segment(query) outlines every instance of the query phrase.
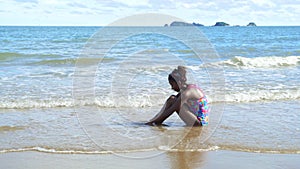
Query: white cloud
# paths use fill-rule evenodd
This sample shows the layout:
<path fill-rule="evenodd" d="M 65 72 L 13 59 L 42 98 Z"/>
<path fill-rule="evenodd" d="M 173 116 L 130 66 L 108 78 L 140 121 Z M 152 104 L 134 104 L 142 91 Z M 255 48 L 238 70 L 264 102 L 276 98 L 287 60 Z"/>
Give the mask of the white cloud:
<path fill-rule="evenodd" d="M 149 6 L 148 0 L 112 0 L 115 2 L 122 3 L 130 7 L 134 7 L 145 6 Z"/>
<path fill-rule="evenodd" d="M 66 1 L 56 0 L 47 0 L 43 1 L 45 0 L 40 0 L 39 3 L 40 4 L 56 5 L 64 5 L 69 2 Z"/>
<path fill-rule="evenodd" d="M 271 2 L 273 1 L 267 0 L 252 0 L 253 3 L 259 5 L 260 6 L 275 7 L 276 6 L 275 3 Z"/>
<path fill-rule="evenodd" d="M 26 3 L 38 3 L 38 0 L 14 0 L 15 2 Z"/>
<path fill-rule="evenodd" d="M 140 13 L 145 13 L 154 12 L 172 15 L 190 22 L 196 22 L 208 25 L 212 25 L 217 21 L 226 21 L 233 25 L 244 25 L 251 21 L 259 23 L 258 25 L 300 25 L 300 3 L 292 0 L 187 0 L 183 1 L 169 0 L 91 0 L 87 1 L 83 0 L 0 0 L 1 5 L 0 8 L 0 25 L 18 25 L 22 24 L 31 25 L 100 25 L 106 25 L 122 17 Z"/>

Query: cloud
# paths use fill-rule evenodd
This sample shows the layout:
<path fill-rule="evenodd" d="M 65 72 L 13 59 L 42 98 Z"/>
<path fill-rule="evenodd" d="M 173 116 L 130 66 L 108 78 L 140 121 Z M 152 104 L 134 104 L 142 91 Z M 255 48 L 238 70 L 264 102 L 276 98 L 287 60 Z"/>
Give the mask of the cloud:
<path fill-rule="evenodd" d="M 14 0 L 15 2 L 22 3 L 38 3 L 38 0 Z"/>
<path fill-rule="evenodd" d="M 145 6 L 149 6 L 148 0 L 112 0 L 112 3 L 117 3 L 122 4 L 129 7 L 138 7 Z"/>
<path fill-rule="evenodd" d="M 53 12 L 48 10 L 44 10 L 45 13 L 48 14 L 52 14 Z"/>
<path fill-rule="evenodd" d="M 73 2 L 66 4 L 71 7 L 82 8 L 89 8 L 87 6 L 81 3 Z"/>
<path fill-rule="evenodd" d="M 253 3 L 259 6 L 271 7 L 275 7 L 277 5 L 275 3 L 269 0 L 251 0 Z"/>
<path fill-rule="evenodd" d="M 105 25 L 113 21 L 123 17 L 141 13 L 160 13 L 174 16 L 190 22 L 197 22 L 206 25 L 212 25 L 217 21 L 226 21 L 232 25 L 244 25 L 251 21 L 258 23 L 258 25 L 300 25 L 300 3 L 293 0 L 185 0 L 183 1 L 169 0 L 85 0 L 0 0 L 0 10 L 1 14 L 0 19 L 0 24 L 5 24 L 12 23 L 17 24 L 25 22 L 28 24 L 49 24 L 72 23 L 85 24 L 88 19 L 90 23 Z M 34 19 L 39 18 L 38 21 Z"/>
<path fill-rule="evenodd" d="M 176 9 L 177 5 L 177 4 L 172 1 L 174 0 L 149 0 L 149 7 L 153 9 Z"/>
<path fill-rule="evenodd" d="M 126 3 L 123 3 L 119 1 L 111 0 L 96 0 L 93 2 L 93 6 L 104 7 L 108 8 L 112 8 L 129 7 Z"/>
<path fill-rule="evenodd" d="M 79 15 L 92 14 L 88 12 L 76 11 L 72 11 L 70 13 L 72 14 Z"/>

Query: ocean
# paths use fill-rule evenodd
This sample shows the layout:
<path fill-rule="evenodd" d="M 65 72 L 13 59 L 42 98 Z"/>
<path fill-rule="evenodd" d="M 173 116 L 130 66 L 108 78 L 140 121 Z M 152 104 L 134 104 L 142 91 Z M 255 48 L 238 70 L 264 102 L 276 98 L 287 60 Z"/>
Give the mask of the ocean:
<path fill-rule="evenodd" d="M 205 151 L 224 150 L 286 154 L 300 154 L 300 27 L 295 26 L 273 27 L 125 27 L 28 27 L 1 26 L 0 34 L 0 153 L 35 151 L 51 153 L 99 154 L 133 152 L 158 150 L 163 151 Z M 169 95 L 176 94 L 171 89 L 167 81 L 168 74 L 178 65 L 185 65 L 188 70 L 188 81 L 199 85 L 208 96 L 211 108 L 210 123 L 208 127 L 196 128 L 188 128 L 175 114 L 165 121 L 166 126 L 154 127 L 142 125 L 158 112 Z"/>

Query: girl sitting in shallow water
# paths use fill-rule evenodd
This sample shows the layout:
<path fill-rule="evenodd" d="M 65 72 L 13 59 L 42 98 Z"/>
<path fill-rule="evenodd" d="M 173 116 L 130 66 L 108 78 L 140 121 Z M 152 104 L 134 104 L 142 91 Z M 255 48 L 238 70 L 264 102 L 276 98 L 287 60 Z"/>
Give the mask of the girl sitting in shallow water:
<path fill-rule="evenodd" d="M 169 74 L 168 80 L 173 90 L 179 93 L 176 96 L 172 95 L 168 98 L 160 112 L 153 118 L 145 124 L 151 125 L 155 124 L 160 125 L 171 115 L 176 112 L 183 121 L 189 126 L 203 126 L 208 124 L 208 103 L 206 97 L 202 91 L 197 85 L 191 84 L 186 84 L 187 79 L 186 78 L 186 69 L 182 66 L 178 66 L 178 68 L 173 70 L 171 74 Z"/>

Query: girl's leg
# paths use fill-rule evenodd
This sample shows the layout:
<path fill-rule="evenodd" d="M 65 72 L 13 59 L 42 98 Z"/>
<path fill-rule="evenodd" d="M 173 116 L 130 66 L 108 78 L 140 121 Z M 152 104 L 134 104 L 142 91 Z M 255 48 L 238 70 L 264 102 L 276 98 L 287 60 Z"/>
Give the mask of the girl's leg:
<path fill-rule="evenodd" d="M 195 114 L 190 111 L 187 105 L 184 104 L 181 109 L 179 113 L 178 114 L 181 119 L 185 122 L 187 126 L 201 126 L 201 124 L 195 115 Z"/>

